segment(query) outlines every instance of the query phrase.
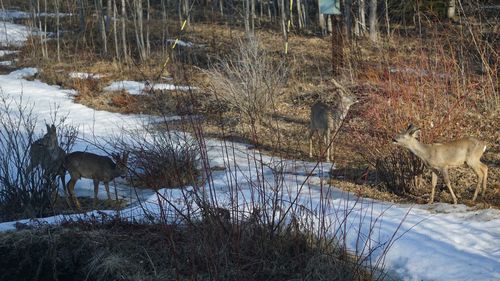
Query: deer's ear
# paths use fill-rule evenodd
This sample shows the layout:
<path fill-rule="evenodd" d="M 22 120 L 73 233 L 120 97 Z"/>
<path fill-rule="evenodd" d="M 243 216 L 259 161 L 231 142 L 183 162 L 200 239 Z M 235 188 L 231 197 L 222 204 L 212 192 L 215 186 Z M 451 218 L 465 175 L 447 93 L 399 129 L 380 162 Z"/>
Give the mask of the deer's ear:
<path fill-rule="evenodd" d="M 419 138 L 420 136 L 420 130 L 419 128 L 415 128 L 411 133 L 411 137 L 412 136 L 416 138 Z"/>
<path fill-rule="evenodd" d="M 46 123 L 46 128 L 48 133 L 50 133 L 51 129 L 51 127 L 47 124 Z"/>
<path fill-rule="evenodd" d="M 54 134 L 56 132 L 56 128 L 55 125 L 52 124 L 50 130 L 51 128 L 51 130 Z"/>

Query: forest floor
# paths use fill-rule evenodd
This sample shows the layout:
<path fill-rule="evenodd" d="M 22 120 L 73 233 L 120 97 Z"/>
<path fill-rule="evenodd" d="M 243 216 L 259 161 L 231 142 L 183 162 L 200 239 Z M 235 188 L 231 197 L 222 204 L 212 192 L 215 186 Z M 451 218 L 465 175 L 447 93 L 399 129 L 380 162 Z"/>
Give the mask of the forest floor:
<path fill-rule="evenodd" d="M 161 68 L 166 56 L 157 55 L 150 61 L 141 64 L 131 63 L 124 65 L 97 59 L 90 54 L 69 57 L 58 63 L 34 62 L 41 71 L 38 80 L 76 90 L 75 101 L 99 110 L 124 113 L 138 113 L 168 115 L 203 115 L 201 127 L 205 136 L 231 140 L 250 144 L 263 151 L 289 159 L 319 160 L 315 157 L 309 159 L 308 132 L 310 106 L 318 100 L 331 101 L 337 98 L 335 87 L 329 82 L 331 75 L 331 42 L 329 37 L 291 35 L 289 39 L 289 54 L 283 55 L 283 40 L 280 33 L 272 31 L 258 31 L 257 36 L 276 62 L 284 62 L 289 70 L 289 76 L 275 104 L 274 113 L 268 116 L 265 121 L 252 126 L 240 113 L 222 108 L 213 100 L 205 73 L 210 64 L 207 58 L 216 58 L 230 53 L 238 39 L 244 36 L 243 31 L 216 24 L 193 23 L 182 36 L 183 44 L 179 44 L 166 68 Z M 361 102 L 353 106 L 333 144 L 335 168 L 332 172 L 332 183 L 340 188 L 368 197 L 394 202 L 427 203 L 430 190 L 430 175 L 425 175 L 423 187 L 399 194 L 389 191 L 380 182 L 373 162 L 367 161 L 366 152 L 360 148 L 364 143 L 353 139 L 353 133 L 362 133 L 372 124 L 363 116 L 369 104 L 366 90 L 377 86 L 373 84 L 373 77 L 387 76 L 391 69 L 405 67 L 411 71 L 426 71 L 415 69 L 413 65 L 401 66 L 401 62 L 411 62 L 419 59 L 418 46 L 430 45 L 435 38 L 423 39 L 411 33 L 404 35 L 393 35 L 390 41 L 382 43 L 377 47 L 365 41 L 353 40 L 351 47 L 345 49 L 345 62 L 341 76 L 336 78 L 345 84 Z M 500 131 L 496 124 L 500 124 L 500 110 L 497 106 L 482 110 L 474 100 L 475 108 L 468 116 L 468 121 L 475 130 L 469 133 L 465 128 L 457 137 L 471 135 L 486 141 L 489 145 L 482 159 L 489 167 L 487 194 L 475 203 L 471 201 L 477 179 L 473 171 L 467 167 L 451 170 L 451 179 L 460 202 L 470 205 L 500 208 Z M 140 84 L 150 80 L 155 91 L 143 86 L 134 92 L 128 91 L 127 85 L 106 91 L 106 87 L 115 81 L 136 81 Z M 450 202 L 451 198 L 444 183 L 440 182 L 436 195 L 436 202 Z M 161 90 L 161 85 L 166 82 L 184 86 L 194 86 L 193 90 Z M 173 122 L 171 127 L 192 132 L 194 127 L 181 122 Z M 19 65 L 33 65 L 34 61 L 21 53 Z M 77 76 L 68 77 L 68 73 L 91 73 L 84 80 Z M 438 140 L 445 142 L 452 139 L 445 136 Z M 397 132 L 405 127 L 394 127 L 392 131 Z M 387 136 L 387 145 L 390 145 L 391 136 Z M 406 46 L 406 50 L 397 47 Z M 319 153 L 315 148 L 314 155 Z"/>

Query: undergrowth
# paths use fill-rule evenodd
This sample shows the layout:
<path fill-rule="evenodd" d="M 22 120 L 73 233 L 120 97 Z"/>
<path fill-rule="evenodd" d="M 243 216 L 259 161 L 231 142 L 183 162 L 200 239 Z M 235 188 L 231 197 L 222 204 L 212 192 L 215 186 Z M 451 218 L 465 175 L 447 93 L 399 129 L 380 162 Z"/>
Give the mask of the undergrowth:
<path fill-rule="evenodd" d="M 187 225 L 150 225 L 131 223 L 115 218 L 111 220 L 96 220 L 89 222 L 68 222 L 60 226 L 45 226 L 0 234 L 0 250 L 2 254 L 0 261 L 0 280 L 372 280 L 371 274 L 363 267 L 358 265 L 350 254 L 331 245 L 326 245 L 309 234 L 297 231 L 293 227 L 271 235 L 265 226 L 247 222 L 238 225 L 230 224 L 224 228 L 219 224 L 206 220 Z"/>

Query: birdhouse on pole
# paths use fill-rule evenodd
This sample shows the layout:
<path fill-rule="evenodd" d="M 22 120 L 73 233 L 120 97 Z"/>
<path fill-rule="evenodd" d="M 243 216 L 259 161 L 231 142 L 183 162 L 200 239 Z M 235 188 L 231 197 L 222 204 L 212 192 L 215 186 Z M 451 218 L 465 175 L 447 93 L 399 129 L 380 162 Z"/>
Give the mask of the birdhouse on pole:
<path fill-rule="evenodd" d="M 332 15 L 341 15 L 340 6 L 340 0 L 319 0 L 319 9 L 321 14 Z"/>
<path fill-rule="evenodd" d="M 343 43 L 341 23 L 341 19 L 340 0 L 319 0 L 319 9 L 321 14 L 329 15 L 332 25 L 332 47 L 332 73 L 334 77 L 340 75 L 340 71 L 343 63 Z"/>

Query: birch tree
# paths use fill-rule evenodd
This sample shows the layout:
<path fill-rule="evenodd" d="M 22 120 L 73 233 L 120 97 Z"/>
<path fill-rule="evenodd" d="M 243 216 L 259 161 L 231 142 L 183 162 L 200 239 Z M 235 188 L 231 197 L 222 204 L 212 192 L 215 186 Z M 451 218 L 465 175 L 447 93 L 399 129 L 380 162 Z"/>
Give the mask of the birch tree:
<path fill-rule="evenodd" d="M 126 5 L 125 0 L 121 0 L 122 8 L 121 12 L 122 16 L 122 42 L 123 56 L 125 61 L 128 61 L 128 51 L 126 37 L 126 20 L 127 16 L 126 9 Z"/>
<path fill-rule="evenodd" d="M 378 33 L 377 14 L 377 0 L 370 0 L 369 4 L 370 4 L 369 24 L 370 26 L 370 39 L 373 43 L 378 41 Z"/>

